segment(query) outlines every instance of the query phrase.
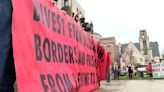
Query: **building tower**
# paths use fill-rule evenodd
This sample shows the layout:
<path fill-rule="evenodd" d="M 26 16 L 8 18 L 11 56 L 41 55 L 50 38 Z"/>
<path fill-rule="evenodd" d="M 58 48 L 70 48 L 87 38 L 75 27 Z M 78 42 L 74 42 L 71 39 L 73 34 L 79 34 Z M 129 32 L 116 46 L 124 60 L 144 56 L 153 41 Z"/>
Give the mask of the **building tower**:
<path fill-rule="evenodd" d="M 152 58 L 152 52 L 149 40 L 149 36 L 148 38 L 146 30 L 140 30 L 139 43 L 140 47 L 140 51 L 144 56 L 145 54 L 146 60 L 151 60 Z"/>

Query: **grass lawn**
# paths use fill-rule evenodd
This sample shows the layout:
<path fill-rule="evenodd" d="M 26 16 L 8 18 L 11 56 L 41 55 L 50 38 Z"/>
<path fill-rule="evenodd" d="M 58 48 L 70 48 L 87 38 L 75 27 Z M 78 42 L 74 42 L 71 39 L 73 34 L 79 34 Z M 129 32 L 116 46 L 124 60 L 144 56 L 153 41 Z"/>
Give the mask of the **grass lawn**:
<path fill-rule="evenodd" d="M 142 79 L 142 78 L 139 79 L 135 76 L 132 77 L 132 79 L 129 79 L 128 76 L 120 76 L 120 80 L 152 80 L 146 77 Z M 155 78 L 155 80 L 156 80 L 156 79 Z"/>

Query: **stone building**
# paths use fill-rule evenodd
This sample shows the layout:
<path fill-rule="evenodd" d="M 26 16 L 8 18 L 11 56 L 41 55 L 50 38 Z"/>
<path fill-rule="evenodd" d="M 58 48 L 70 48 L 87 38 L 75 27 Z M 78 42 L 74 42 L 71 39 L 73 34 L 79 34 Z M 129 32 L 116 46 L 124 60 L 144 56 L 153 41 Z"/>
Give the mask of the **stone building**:
<path fill-rule="evenodd" d="M 149 41 L 149 38 L 147 34 L 146 30 L 140 30 L 139 37 L 139 43 L 133 43 L 131 42 L 127 44 L 121 44 L 120 49 L 121 47 L 121 59 L 120 57 L 121 66 L 122 70 L 124 67 L 130 66 L 134 66 L 132 67 L 139 65 L 146 65 L 150 62 L 154 61 L 155 62 L 159 62 L 160 57 L 159 50 L 158 42 L 153 42 Z"/>
<path fill-rule="evenodd" d="M 121 70 L 126 71 L 127 66 L 131 66 L 133 69 L 138 65 L 144 65 L 145 63 L 145 57 L 144 56 L 132 42 L 131 41 L 128 45 L 127 43 L 127 47 L 123 50 L 125 51 L 122 51 L 122 54 L 120 60 L 121 66 Z"/>
<path fill-rule="evenodd" d="M 77 0 L 57 0 L 57 5 L 60 9 L 61 8 L 65 6 L 70 6 L 72 10 L 72 14 L 75 15 L 76 15 L 76 14 L 81 12 L 82 15 L 85 16 L 85 11 L 84 10 L 78 2 Z"/>
<path fill-rule="evenodd" d="M 119 60 L 117 59 L 118 55 L 117 51 L 118 52 L 117 44 L 116 46 L 116 41 L 115 37 L 102 37 L 104 38 L 100 38 L 99 41 L 100 45 L 106 49 L 110 54 L 111 58 L 113 62 L 120 62 L 116 60 Z"/>

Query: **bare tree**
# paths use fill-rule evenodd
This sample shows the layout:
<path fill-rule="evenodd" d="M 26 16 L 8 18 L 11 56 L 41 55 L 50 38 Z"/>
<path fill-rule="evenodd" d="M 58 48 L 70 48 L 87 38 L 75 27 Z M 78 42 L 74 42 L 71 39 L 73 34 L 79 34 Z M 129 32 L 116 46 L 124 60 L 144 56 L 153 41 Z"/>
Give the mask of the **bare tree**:
<path fill-rule="evenodd" d="M 134 55 L 134 50 L 131 48 L 127 48 L 129 49 L 125 51 L 127 52 L 125 52 L 128 57 L 129 57 L 129 61 L 131 66 L 135 66 L 137 62 L 137 60 Z"/>

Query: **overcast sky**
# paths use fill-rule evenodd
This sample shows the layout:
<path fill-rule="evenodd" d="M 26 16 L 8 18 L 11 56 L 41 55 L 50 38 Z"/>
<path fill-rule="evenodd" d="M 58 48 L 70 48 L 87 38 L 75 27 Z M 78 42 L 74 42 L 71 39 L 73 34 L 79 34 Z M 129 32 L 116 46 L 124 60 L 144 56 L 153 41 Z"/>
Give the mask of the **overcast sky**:
<path fill-rule="evenodd" d="M 164 0 L 78 0 L 82 7 L 84 8 L 85 12 L 85 16 L 88 22 L 89 21 L 93 20 L 94 28 L 95 32 L 97 32 L 101 34 L 101 35 L 105 37 L 110 36 L 115 36 L 118 44 L 118 42 L 123 43 L 127 43 L 130 41 L 135 42 L 139 42 L 139 30 L 144 29 L 146 29 L 149 37 L 150 39 L 150 41 L 158 41 L 160 50 L 161 52 L 164 48 Z"/>

